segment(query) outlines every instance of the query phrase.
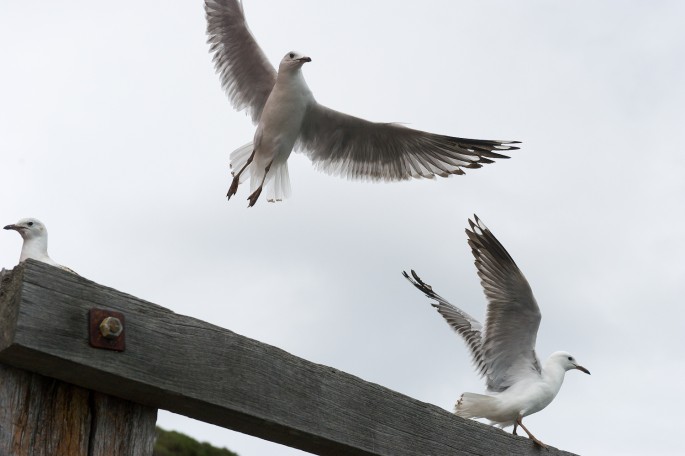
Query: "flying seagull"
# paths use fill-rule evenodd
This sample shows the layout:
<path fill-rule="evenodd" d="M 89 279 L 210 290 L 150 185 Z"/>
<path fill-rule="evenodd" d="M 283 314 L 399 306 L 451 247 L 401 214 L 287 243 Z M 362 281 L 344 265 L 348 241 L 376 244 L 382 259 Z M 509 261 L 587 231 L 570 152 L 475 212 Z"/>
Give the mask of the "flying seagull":
<path fill-rule="evenodd" d="M 34 218 L 26 218 L 20 220 L 14 224 L 4 226 L 4 230 L 14 230 L 18 232 L 23 239 L 23 243 L 19 262 L 21 263 L 27 259 L 33 259 L 59 268 L 72 273 L 76 274 L 74 271 L 57 263 L 49 257 L 47 250 L 48 242 L 48 233 L 44 224 L 40 221 Z"/>
<path fill-rule="evenodd" d="M 535 342 L 541 318 L 541 314 L 528 282 L 507 251 L 478 217 L 474 215 L 474 221 L 468 220 L 471 230 L 467 229 L 468 243 L 472 250 L 479 276 L 488 302 L 486 323 L 484 327 L 475 319 L 440 296 L 412 270 L 410 277 L 406 272 L 402 273 L 415 287 L 437 302 L 432 304 L 456 332 L 464 338 L 478 371 L 486 380 L 487 394 L 463 393 L 455 406 L 455 414 L 465 418 L 485 418 L 502 428 L 513 425 L 515 435 L 517 426 L 521 427 L 534 442 L 544 447 L 543 443 L 533 436 L 522 423 L 523 417 L 538 412 L 550 404 L 559 391 L 567 371 L 574 369 L 590 374 L 588 370 L 580 365 L 572 355 L 561 351 L 553 353 L 544 364 L 540 363 L 535 351 Z"/>
<path fill-rule="evenodd" d="M 332 175 L 376 181 L 393 181 L 463 174 L 465 168 L 479 168 L 484 164 L 493 163 L 493 159 L 510 158 L 500 152 L 517 149 L 518 141 L 483 140 L 459 138 L 412 129 L 395 123 L 376 123 L 336 111 L 317 103 L 303 77 L 301 69 L 312 58 L 291 50 L 281 60 L 277 71 L 272 67 L 247 26 L 242 5 L 238 0 L 205 0 L 208 42 L 222 85 L 236 110 L 246 110 L 257 127 L 253 141 L 232 152 L 230 159 L 233 179 L 227 194 L 228 199 L 236 194 L 239 184 L 250 178 L 249 207 L 254 205 L 265 186 L 268 201 L 282 200 L 290 194 L 287 160 L 294 148 L 305 153 L 319 169 Z"/>

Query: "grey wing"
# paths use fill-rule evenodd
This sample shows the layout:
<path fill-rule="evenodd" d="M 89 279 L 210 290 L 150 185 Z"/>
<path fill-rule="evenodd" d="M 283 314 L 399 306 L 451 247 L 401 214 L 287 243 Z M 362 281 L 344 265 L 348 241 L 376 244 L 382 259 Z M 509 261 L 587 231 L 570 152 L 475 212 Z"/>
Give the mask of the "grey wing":
<path fill-rule="evenodd" d="M 205 0 L 205 10 L 207 22 L 207 36 L 216 70 L 220 75 L 222 86 L 234 107 L 238 110 L 247 109 L 254 123 L 258 122 L 267 99 L 275 83 L 277 73 L 266 57 L 254 38 L 246 23 L 242 3 L 237 0 Z"/>
<path fill-rule="evenodd" d="M 438 310 L 438 311 L 452 328 L 461 336 L 463 337 L 471 353 L 473 361 L 480 375 L 486 375 L 486 366 L 482 350 L 482 340 L 481 331 L 482 325 L 474 318 L 465 312 L 453 305 L 433 291 L 432 287 L 421 280 L 421 278 L 411 269 L 411 277 L 403 270 L 404 277 L 418 289 L 424 293 L 427 297 L 438 302 L 430 304 Z"/>
<path fill-rule="evenodd" d="M 342 113 L 314 102 L 306 114 L 298 141 L 298 148 L 303 150 L 319 169 L 327 173 L 355 179 L 394 181 L 425 177 L 430 178 L 437 176 L 447 177 L 452 174 L 464 174 L 463 168 L 479 168 L 484 164 L 493 163 L 493 159 L 510 158 L 500 152 L 518 149 L 516 141 L 481 140 L 452 137 L 413 129 L 392 123 L 376 123 Z"/>
<path fill-rule="evenodd" d="M 486 322 L 483 334 L 483 357 L 487 370 L 486 376 L 488 390 L 497 392 L 505 390 L 519 378 L 529 375 L 537 375 L 541 373 L 540 363 L 535 352 L 536 337 L 541 318 L 540 311 L 528 282 L 507 251 L 478 217 L 474 215 L 474 221 L 469 220 L 470 229 L 466 230 L 468 240 L 488 303 Z"/>

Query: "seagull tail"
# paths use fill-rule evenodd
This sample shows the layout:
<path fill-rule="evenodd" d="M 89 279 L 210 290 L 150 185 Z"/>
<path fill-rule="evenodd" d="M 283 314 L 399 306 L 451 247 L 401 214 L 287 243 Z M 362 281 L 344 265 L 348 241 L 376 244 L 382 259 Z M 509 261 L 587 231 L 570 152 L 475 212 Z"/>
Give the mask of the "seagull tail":
<path fill-rule="evenodd" d="M 234 175 L 240 171 L 245 166 L 253 151 L 253 144 L 251 141 L 230 153 L 230 165 L 232 174 Z M 241 184 L 249 177 L 252 164 L 250 164 L 240 176 L 239 181 Z"/>
<path fill-rule="evenodd" d="M 497 404 L 498 402 L 496 397 L 485 395 L 466 392 L 462 394 L 455 406 L 455 415 L 465 418 L 486 418 L 495 414 L 497 409 Z"/>
<path fill-rule="evenodd" d="M 287 160 L 280 163 L 273 163 L 268 175 L 267 180 L 266 197 L 269 202 L 282 201 L 290 196 L 291 192 Z"/>

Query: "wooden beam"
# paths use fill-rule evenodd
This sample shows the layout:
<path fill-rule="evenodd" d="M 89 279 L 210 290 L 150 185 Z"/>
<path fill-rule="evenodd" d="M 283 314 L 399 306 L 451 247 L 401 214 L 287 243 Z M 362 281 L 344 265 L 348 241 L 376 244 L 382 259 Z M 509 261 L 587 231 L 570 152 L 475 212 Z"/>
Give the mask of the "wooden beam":
<path fill-rule="evenodd" d="M 531 441 L 473 421 L 459 418 L 440 408 L 411 398 L 330 367 L 309 362 L 281 350 L 196 319 L 175 314 L 169 310 L 44 264 L 29 260 L 12 271 L 0 287 L 0 361 L 87 388 L 153 407 L 163 409 L 317 454 L 328 455 L 415 455 L 450 456 L 484 454 L 537 455 L 539 451 Z M 126 349 L 122 352 L 92 348 L 88 342 L 88 311 L 94 307 L 115 310 L 125 315 Z M 550 456 L 571 454 L 551 448 L 544 453 Z"/>

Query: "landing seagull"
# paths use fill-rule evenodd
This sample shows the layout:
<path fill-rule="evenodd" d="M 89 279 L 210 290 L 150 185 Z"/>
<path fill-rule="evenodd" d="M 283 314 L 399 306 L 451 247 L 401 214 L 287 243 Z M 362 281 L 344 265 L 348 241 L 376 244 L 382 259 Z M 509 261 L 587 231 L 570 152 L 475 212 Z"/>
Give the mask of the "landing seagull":
<path fill-rule="evenodd" d="M 488 303 L 485 328 L 475 319 L 440 296 L 412 270 L 410 277 L 406 272 L 402 273 L 415 287 L 437 302 L 432 304 L 451 326 L 466 342 L 478 371 L 486 380 L 488 394 L 463 393 L 455 406 L 455 414 L 465 418 L 485 418 L 502 428 L 513 425 L 515 435 L 517 426 L 521 427 L 536 444 L 545 447 L 543 443 L 532 435 L 522 423 L 523 417 L 538 412 L 550 404 L 559 391 L 567 371 L 574 369 L 590 374 L 588 370 L 580 365 L 572 355 L 561 351 L 553 353 L 544 364 L 540 363 L 535 351 L 535 343 L 541 317 L 540 311 L 527 280 L 503 246 L 476 215 L 473 221 L 469 220 L 470 229 L 466 230 L 468 240 Z"/>
<path fill-rule="evenodd" d="M 236 194 L 239 184 L 250 178 L 249 206 L 253 206 L 266 185 L 268 201 L 279 201 L 289 196 L 290 190 L 287 160 L 294 148 L 304 152 L 321 171 L 353 179 L 366 179 L 376 181 L 394 181 L 464 174 L 463 168 L 478 168 L 497 159 L 510 158 L 500 152 L 518 149 L 516 141 L 465 139 L 420 131 L 394 123 L 375 123 L 327 108 L 315 100 L 303 77 L 301 69 L 312 58 L 292 50 L 282 58 L 277 71 L 272 67 L 247 26 L 242 5 L 238 0 L 205 0 L 208 42 L 222 85 L 234 107 L 248 112 L 257 128 L 252 142 L 232 152 L 230 159 L 233 179 L 227 194 L 228 199 Z"/>
<path fill-rule="evenodd" d="M 74 271 L 57 263 L 49 257 L 47 250 L 48 242 L 48 233 L 44 224 L 40 221 L 34 218 L 26 218 L 20 220 L 14 224 L 4 226 L 4 230 L 14 230 L 18 232 L 23 239 L 23 243 L 19 261 L 20 263 L 28 259 L 33 259 L 59 268 L 72 273 L 76 274 Z"/>

